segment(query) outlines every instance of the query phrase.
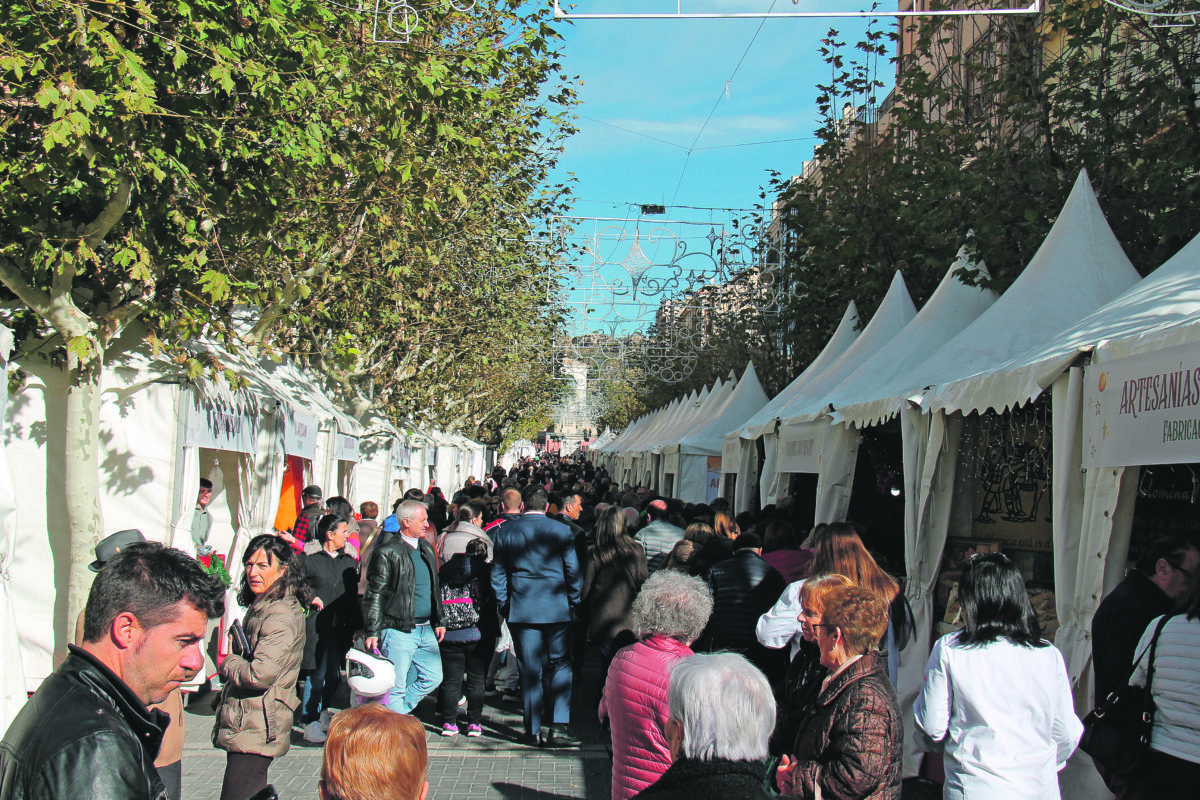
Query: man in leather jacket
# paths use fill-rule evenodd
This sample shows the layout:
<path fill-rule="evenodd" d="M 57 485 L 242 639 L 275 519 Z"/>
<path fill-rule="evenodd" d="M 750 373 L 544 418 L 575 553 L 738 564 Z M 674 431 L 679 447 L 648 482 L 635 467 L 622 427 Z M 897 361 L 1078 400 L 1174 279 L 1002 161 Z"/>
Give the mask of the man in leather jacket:
<path fill-rule="evenodd" d="M 208 620 L 222 614 L 224 587 L 183 552 L 155 543 L 136 543 L 125 548 L 102 568 L 90 591 L 85 612 L 83 646 L 69 645 L 69 655 L 16 716 L 0 744 L 0 800 L 43 798 L 120 798 L 133 800 L 166 798 L 166 791 L 153 765 L 168 717 L 145 706 L 163 701 L 171 691 L 192 678 L 203 666 L 202 644 Z"/>
<path fill-rule="evenodd" d="M 369 651 L 379 647 L 386 658 L 395 665 L 396 677 L 394 686 L 386 701 L 389 708 L 403 714 L 409 714 L 422 699 L 440 685 L 442 677 L 439 643 L 446 632 L 441 620 L 441 600 L 436 553 L 422 534 L 428 521 L 428 512 L 423 502 L 405 499 L 398 507 L 395 514 L 400 530 L 375 550 L 368 569 L 367 590 L 363 599 L 365 626 L 365 646 Z"/>
<path fill-rule="evenodd" d="M 775 683 L 781 680 L 786 672 L 787 662 L 783 651 L 769 650 L 756 641 L 755 626 L 758 618 L 775 604 L 787 586 L 781 574 L 760 557 L 761 538 L 755 533 L 743 533 L 735 540 L 733 556 L 716 564 L 711 568 L 708 581 L 713 593 L 714 608 L 707 625 L 693 647 L 695 652 L 715 652 L 725 650 L 743 654 Z"/>

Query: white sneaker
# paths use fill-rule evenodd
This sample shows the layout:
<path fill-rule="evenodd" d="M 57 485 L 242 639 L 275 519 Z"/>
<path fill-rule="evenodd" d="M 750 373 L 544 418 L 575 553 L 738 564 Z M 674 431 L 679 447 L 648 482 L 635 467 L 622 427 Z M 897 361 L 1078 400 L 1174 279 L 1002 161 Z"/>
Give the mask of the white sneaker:
<path fill-rule="evenodd" d="M 320 721 L 313 721 L 305 726 L 303 733 L 303 737 L 306 742 L 317 744 L 324 743 L 327 737 L 325 732 L 321 728 Z"/>
<path fill-rule="evenodd" d="M 322 710 L 319 722 L 322 732 L 328 732 L 334 712 L 329 709 Z"/>

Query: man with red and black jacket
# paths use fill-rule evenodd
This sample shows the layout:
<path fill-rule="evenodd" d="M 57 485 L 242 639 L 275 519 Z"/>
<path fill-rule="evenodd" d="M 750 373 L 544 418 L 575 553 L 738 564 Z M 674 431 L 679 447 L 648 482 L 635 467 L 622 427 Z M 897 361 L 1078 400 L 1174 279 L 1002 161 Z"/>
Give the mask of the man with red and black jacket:
<path fill-rule="evenodd" d="M 288 542 L 296 552 L 303 552 L 306 544 L 313 536 L 315 532 L 315 523 L 325 511 L 322 502 L 323 495 L 321 487 L 314 485 L 308 485 L 302 491 L 301 498 L 303 506 L 290 532 L 280 533 L 281 538 Z"/>

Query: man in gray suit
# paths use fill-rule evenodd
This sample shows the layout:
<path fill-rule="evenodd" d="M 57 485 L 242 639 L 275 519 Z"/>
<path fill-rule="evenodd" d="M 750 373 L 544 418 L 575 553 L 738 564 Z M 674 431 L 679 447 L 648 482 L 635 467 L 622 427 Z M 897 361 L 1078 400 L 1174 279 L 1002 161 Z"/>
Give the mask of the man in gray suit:
<path fill-rule="evenodd" d="M 634 538 L 642 545 L 645 551 L 649 569 L 652 573 L 660 567 L 672 550 L 675 544 L 684 537 L 686 531 L 668 522 L 668 501 L 662 498 L 656 498 L 649 503 L 646 512 L 649 524 L 636 533 Z"/>

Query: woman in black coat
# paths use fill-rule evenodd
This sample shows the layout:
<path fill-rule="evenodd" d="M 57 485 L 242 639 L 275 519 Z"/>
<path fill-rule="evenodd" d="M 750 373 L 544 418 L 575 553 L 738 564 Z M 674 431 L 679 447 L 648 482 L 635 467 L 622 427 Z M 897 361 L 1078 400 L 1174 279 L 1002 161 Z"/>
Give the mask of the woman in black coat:
<path fill-rule="evenodd" d="M 304 556 L 305 579 L 314 597 L 312 607 L 315 612 L 307 615 L 304 657 L 301 665 L 305 675 L 300 723 L 304 728 L 304 738 L 311 743 L 323 743 L 330 718 L 329 703 L 338 688 L 342 663 L 350 647 L 352 634 L 362 625 L 357 601 L 358 562 L 344 551 L 349 533 L 347 520 L 332 514 L 322 516 L 317 525 L 316 538 L 322 549 Z"/>

